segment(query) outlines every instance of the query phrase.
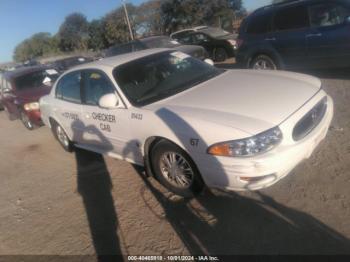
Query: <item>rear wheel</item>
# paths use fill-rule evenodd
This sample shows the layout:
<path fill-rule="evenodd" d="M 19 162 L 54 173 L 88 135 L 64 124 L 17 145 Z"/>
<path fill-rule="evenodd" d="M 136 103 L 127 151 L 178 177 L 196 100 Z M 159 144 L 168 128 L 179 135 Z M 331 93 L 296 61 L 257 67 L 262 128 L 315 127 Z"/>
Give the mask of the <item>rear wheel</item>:
<path fill-rule="evenodd" d="M 21 121 L 25 127 L 29 130 L 33 130 L 35 127 L 35 126 L 30 119 L 25 113 L 26 112 L 21 111 L 20 115 Z"/>
<path fill-rule="evenodd" d="M 273 59 L 266 55 L 257 55 L 252 61 L 250 65 L 250 68 L 258 70 L 277 70 L 278 68 L 277 64 Z"/>
<path fill-rule="evenodd" d="M 74 151 L 73 150 L 73 143 L 72 143 L 64 130 L 59 124 L 55 123 L 54 123 L 52 127 L 54 134 L 57 139 L 65 151 L 70 152 Z"/>
<path fill-rule="evenodd" d="M 153 170 L 158 181 L 175 194 L 185 197 L 191 197 L 203 190 L 204 184 L 199 172 L 194 163 L 187 153 L 173 143 L 166 141 L 161 141 L 153 147 L 151 154 L 151 159 Z"/>
<path fill-rule="evenodd" d="M 221 62 L 225 61 L 228 57 L 228 55 L 225 49 L 223 48 L 217 48 L 216 50 L 215 48 L 214 56 L 214 60 L 217 62 Z"/>

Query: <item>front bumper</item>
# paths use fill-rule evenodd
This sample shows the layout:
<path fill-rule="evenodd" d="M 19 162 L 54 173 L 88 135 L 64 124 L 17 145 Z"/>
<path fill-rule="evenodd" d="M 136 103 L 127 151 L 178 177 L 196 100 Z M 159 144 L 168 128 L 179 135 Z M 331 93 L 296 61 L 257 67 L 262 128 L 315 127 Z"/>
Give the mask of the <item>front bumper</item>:
<path fill-rule="evenodd" d="M 40 110 L 34 110 L 30 111 L 25 111 L 25 113 L 28 117 L 29 119 L 34 125 L 39 126 L 43 125 L 42 119 L 41 118 L 41 114 Z"/>
<path fill-rule="evenodd" d="M 307 112 L 319 101 L 324 97 L 325 93 L 321 91 L 307 104 L 300 110 L 294 114 L 279 126 L 284 135 L 282 143 L 272 150 L 266 153 L 254 157 L 244 158 L 216 157 L 209 155 L 202 155 L 198 166 L 204 180 L 209 187 L 213 187 L 238 191 L 263 189 L 276 183 L 284 177 L 302 161 L 310 157 L 315 149 L 326 136 L 328 130 L 333 117 L 333 103 L 332 98 L 328 97 L 326 112 L 321 122 L 305 137 L 301 140 L 296 142 L 293 139 L 291 134 L 294 126 L 302 117 Z M 249 182 L 246 178 L 252 178 Z"/>

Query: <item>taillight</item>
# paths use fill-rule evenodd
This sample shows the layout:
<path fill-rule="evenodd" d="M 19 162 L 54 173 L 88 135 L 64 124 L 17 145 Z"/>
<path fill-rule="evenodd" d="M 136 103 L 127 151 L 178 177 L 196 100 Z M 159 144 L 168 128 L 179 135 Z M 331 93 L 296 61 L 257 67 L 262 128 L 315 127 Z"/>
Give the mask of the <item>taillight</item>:
<path fill-rule="evenodd" d="M 237 37 L 236 42 L 237 48 L 240 48 L 242 45 L 244 41 L 242 39 L 238 38 Z"/>

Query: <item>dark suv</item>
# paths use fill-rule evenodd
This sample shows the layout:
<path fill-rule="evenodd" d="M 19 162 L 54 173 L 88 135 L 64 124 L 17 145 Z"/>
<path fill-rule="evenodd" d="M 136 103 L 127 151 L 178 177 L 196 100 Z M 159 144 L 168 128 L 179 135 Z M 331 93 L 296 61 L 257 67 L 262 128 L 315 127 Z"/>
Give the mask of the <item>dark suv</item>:
<path fill-rule="evenodd" d="M 257 10 L 247 17 L 242 23 L 237 41 L 238 49 L 236 56 L 236 61 L 241 67 L 259 69 L 317 68 L 326 67 L 343 67 L 350 66 L 350 0 L 335 0 L 331 1 L 327 0 L 300 0 L 298 1 L 289 1 L 284 3 L 267 6 Z"/>

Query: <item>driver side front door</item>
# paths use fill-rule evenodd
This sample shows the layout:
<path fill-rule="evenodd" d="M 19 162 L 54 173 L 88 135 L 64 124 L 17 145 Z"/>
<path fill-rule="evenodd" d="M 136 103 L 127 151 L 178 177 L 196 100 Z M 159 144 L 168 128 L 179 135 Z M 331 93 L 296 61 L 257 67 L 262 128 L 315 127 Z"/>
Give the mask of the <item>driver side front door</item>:
<path fill-rule="evenodd" d="M 104 95 L 112 93 L 118 96 L 121 102 L 120 98 L 114 85 L 106 74 L 99 70 L 94 70 L 92 69 L 83 71 L 83 114 L 82 118 L 85 125 L 84 140 L 84 144 L 101 153 L 112 153 L 123 159 L 130 149 L 130 141 L 133 139 L 130 137 L 129 122 L 129 113 L 127 108 L 106 109 L 99 106 L 99 100 Z"/>

